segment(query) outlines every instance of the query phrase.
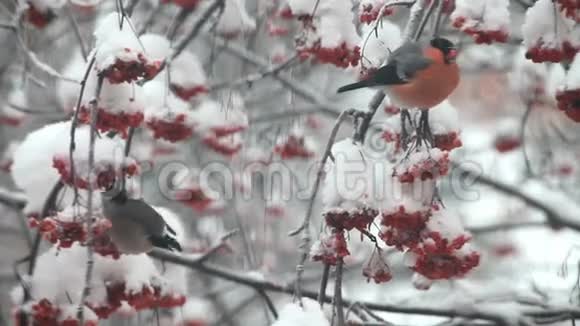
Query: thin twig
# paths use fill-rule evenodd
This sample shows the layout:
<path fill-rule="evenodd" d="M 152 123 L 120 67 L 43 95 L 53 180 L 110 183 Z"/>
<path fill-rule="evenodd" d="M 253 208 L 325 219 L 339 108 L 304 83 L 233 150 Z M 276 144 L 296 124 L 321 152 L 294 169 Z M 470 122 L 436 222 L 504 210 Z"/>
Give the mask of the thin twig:
<path fill-rule="evenodd" d="M 53 187 L 47 197 L 44 204 L 39 218 L 42 219 L 48 216 L 56 209 L 56 203 L 58 195 L 64 186 L 64 184 L 59 180 Z M 37 230 L 35 234 L 34 241 L 29 255 L 21 261 L 29 261 L 27 274 L 29 280 L 35 272 L 36 262 L 38 255 L 42 238 L 41 233 Z M 22 303 L 23 307 L 31 298 L 31 293 L 23 284 L 23 290 L 24 294 Z M 20 312 L 19 317 L 20 325 L 28 325 L 27 320 L 27 312 L 22 309 Z"/>
<path fill-rule="evenodd" d="M 225 88 L 234 88 L 239 87 L 245 85 L 251 86 L 252 84 L 269 76 L 275 75 L 298 62 L 297 57 L 299 56 L 295 55 L 284 62 L 265 71 L 257 73 L 251 74 L 233 81 L 215 83 L 214 85 L 210 85 L 208 93 L 212 93 Z"/>
<path fill-rule="evenodd" d="M 17 191 L 13 191 L 6 189 L 0 188 L 0 203 L 9 207 L 20 210 L 26 206 L 26 197 L 24 194 Z"/>
<path fill-rule="evenodd" d="M 92 246 L 93 234 L 92 230 L 93 214 L 94 184 L 93 179 L 95 155 L 96 130 L 98 107 L 99 99 L 101 92 L 104 79 L 104 76 L 99 76 L 98 79 L 94 98 L 91 103 L 91 110 L 90 119 L 91 123 L 90 128 L 90 137 L 88 161 L 88 176 L 87 213 L 85 221 L 87 229 L 87 236 L 86 245 L 87 257 L 86 270 L 84 282 L 84 288 L 79 303 L 77 318 L 79 321 L 79 325 L 84 325 L 84 307 L 86 298 L 90 295 L 94 263 L 94 254 Z"/>
<path fill-rule="evenodd" d="M 275 319 L 278 319 L 278 313 L 276 308 L 272 300 L 264 290 L 257 290 L 258 294 L 263 298 L 270 312 L 271 312 Z"/>
<path fill-rule="evenodd" d="M 76 148 L 75 137 L 76 139 L 76 130 L 78 123 L 78 117 L 87 81 L 91 71 L 96 59 L 94 54 L 86 69 L 84 77 L 80 83 L 81 87 L 78 99 L 76 105 L 73 117 L 72 116 L 70 135 L 69 155 L 70 167 L 70 177 L 72 181 L 74 196 L 73 203 L 77 203 L 79 195 L 78 189 L 76 186 L 76 180 L 74 158 L 74 152 Z"/>
<path fill-rule="evenodd" d="M 431 2 L 426 13 L 424 15 L 413 37 L 414 42 L 419 40 L 430 17 L 436 7 L 438 2 L 442 2 L 444 0 L 431 0 Z"/>
<path fill-rule="evenodd" d="M 79 26 L 77 22 L 71 9 L 71 4 L 67 5 L 65 11 L 70 23 L 80 48 L 82 56 L 86 63 L 88 56 L 88 52 L 85 45 L 83 40 L 82 37 Z"/>
<path fill-rule="evenodd" d="M 313 91 L 314 87 L 288 77 L 280 73 L 271 76 L 281 82 L 285 87 L 289 88 L 292 92 L 308 101 L 316 104 L 325 109 L 336 112 L 343 111 L 340 107 L 328 101 L 317 92 Z M 212 35 L 212 41 L 214 41 L 216 45 L 222 47 L 227 52 L 262 69 L 270 69 L 269 61 L 246 49 L 239 46 L 220 37 Z"/>
<path fill-rule="evenodd" d="M 342 258 L 339 258 L 336 265 L 335 277 L 334 302 L 334 308 L 336 313 L 337 319 L 337 326 L 344 326 L 345 322 L 343 306 L 342 289 L 342 281 L 343 267 L 344 263 Z"/>
<path fill-rule="evenodd" d="M 545 227 L 550 225 L 544 221 L 528 221 L 530 222 L 506 223 L 502 223 L 482 226 L 472 227 L 466 227 L 466 230 L 473 234 L 480 235 L 489 233 L 505 231 L 514 230 L 518 230 L 524 228 Z"/>
<path fill-rule="evenodd" d="M 309 107 L 302 109 L 286 109 L 281 112 L 278 112 L 270 114 L 257 116 L 257 117 L 250 119 L 250 124 L 263 123 L 268 123 L 277 120 L 292 118 L 299 116 L 319 113 L 325 115 L 330 118 L 336 119 L 340 114 L 340 112 L 334 111 L 314 104 Z"/>
<path fill-rule="evenodd" d="M 562 226 L 567 227 L 573 230 L 580 231 L 580 223 L 576 223 L 572 220 L 561 215 L 551 207 L 532 197 L 520 191 L 520 189 L 511 185 L 502 182 L 498 180 L 495 180 L 476 172 L 466 169 L 459 164 L 455 163 L 452 163 L 453 168 L 457 169 L 462 172 L 472 177 L 474 182 L 489 186 L 493 189 L 507 195 L 521 199 L 525 203 L 530 206 L 545 213 L 548 221 L 555 226 Z"/>
<path fill-rule="evenodd" d="M 322 307 L 324 303 L 324 298 L 326 294 L 326 290 L 329 276 L 330 272 L 330 265 L 325 263 L 324 265 L 323 272 L 321 280 L 320 287 L 318 295 L 318 299 L 317 299 L 320 306 Z"/>
<path fill-rule="evenodd" d="M 139 2 L 139 0 L 130 0 L 128 4 L 125 8 L 125 14 L 130 17 L 131 17 L 135 8 Z"/>
<path fill-rule="evenodd" d="M 235 229 L 231 231 L 222 236 L 217 244 L 213 246 L 208 250 L 199 258 L 199 262 L 202 263 L 206 261 L 210 258 L 217 252 L 224 247 L 225 242 L 233 236 L 239 233 L 239 229 Z"/>
<path fill-rule="evenodd" d="M 525 164 L 526 172 L 527 176 L 533 176 L 533 170 L 532 172 L 531 162 L 526 149 L 525 134 L 526 127 L 533 108 L 533 104 L 531 100 L 527 104 L 526 110 L 521 120 L 520 131 L 520 139 L 522 146 L 522 152 Z"/>
<path fill-rule="evenodd" d="M 433 25 L 432 38 L 436 38 L 439 34 L 439 33 L 443 11 L 444 3 L 445 5 L 445 0 L 439 0 L 435 13 L 434 23 Z"/>
<path fill-rule="evenodd" d="M 339 115 L 331 132 L 321 161 L 317 172 L 315 181 L 303 222 L 297 229 L 289 233 L 290 236 L 294 236 L 302 232 L 302 237 L 300 246 L 301 254 L 296 269 L 297 274 L 295 288 L 295 296 L 300 299 L 302 295 L 301 293 L 302 277 L 304 270 L 304 264 L 308 257 L 311 239 L 310 228 L 310 222 L 318 190 L 323 176 L 326 163 L 328 159 L 332 154 L 331 150 L 341 125 L 348 115 L 352 114 L 355 110 L 345 110 Z"/>
<path fill-rule="evenodd" d="M 208 264 L 200 264 L 195 258 L 191 258 L 159 248 L 155 248 L 148 254 L 152 257 L 200 271 L 212 277 L 216 277 L 249 287 L 253 289 L 260 289 L 265 291 L 278 292 L 292 294 L 295 290 L 293 284 L 281 284 L 262 279 L 255 278 L 236 271 Z M 446 317 L 461 317 L 473 319 L 480 319 L 499 322 L 503 322 L 503 318 L 495 314 L 474 309 L 438 308 L 391 304 L 387 304 L 361 301 L 359 302 L 371 310 L 389 312 Z M 303 297 L 317 299 L 318 295 L 318 291 L 312 291 L 305 289 L 302 292 Z M 571 308 L 567 310 L 573 315 L 580 317 L 580 310 Z M 343 298 L 342 302 L 344 306 L 348 306 L 356 301 Z M 324 302 L 328 303 L 332 302 L 333 298 L 329 296 L 324 296 Z M 527 311 L 526 314 L 538 313 L 538 311 Z M 551 311 L 544 311 L 547 316 Z"/>
<path fill-rule="evenodd" d="M 411 7 L 410 16 L 405 28 L 402 39 L 406 41 L 413 39 L 419 26 L 425 7 L 425 1 L 416 1 L 414 5 Z"/>
<path fill-rule="evenodd" d="M 174 59 L 181 54 L 181 53 L 199 33 L 201 29 L 209 19 L 216 10 L 225 5 L 225 0 L 214 0 L 214 2 L 209 6 L 196 23 L 190 31 L 176 46 L 174 51 L 171 55 L 170 60 Z"/>

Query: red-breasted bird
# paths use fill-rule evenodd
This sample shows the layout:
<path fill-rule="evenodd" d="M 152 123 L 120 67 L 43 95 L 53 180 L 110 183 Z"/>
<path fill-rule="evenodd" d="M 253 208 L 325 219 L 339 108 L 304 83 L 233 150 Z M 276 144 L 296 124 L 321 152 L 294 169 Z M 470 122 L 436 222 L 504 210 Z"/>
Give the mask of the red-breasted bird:
<path fill-rule="evenodd" d="M 445 38 L 433 38 L 428 47 L 422 48 L 417 42 L 407 42 L 391 53 L 386 65 L 380 68 L 367 79 L 338 88 L 338 93 L 368 87 L 383 87 L 393 104 L 405 109 L 416 108 L 427 110 L 444 101 L 458 85 L 460 79 L 458 66 L 455 62 L 457 51 L 453 43 Z"/>

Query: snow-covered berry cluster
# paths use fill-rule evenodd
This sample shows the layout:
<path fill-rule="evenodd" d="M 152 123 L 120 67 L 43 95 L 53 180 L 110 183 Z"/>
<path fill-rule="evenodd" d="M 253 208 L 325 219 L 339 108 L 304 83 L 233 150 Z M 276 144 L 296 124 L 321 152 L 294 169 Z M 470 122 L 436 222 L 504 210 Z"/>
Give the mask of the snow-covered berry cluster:
<path fill-rule="evenodd" d="M 359 3 L 358 14 L 360 22 L 366 24 L 371 24 L 378 19 L 391 15 L 394 11 L 394 7 L 383 8 L 387 1 L 385 0 L 364 0 Z"/>
<path fill-rule="evenodd" d="M 95 66 L 99 75 L 104 77 L 112 84 L 117 84 L 135 81 L 142 79 L 148 80 L 154 78 L 159 72 L 167 55 L 169 54 L 170 46 L 169 41 L 165 38 L 161 36 L 153 34 L 147 34 L 138 38 L 129 27 L 127 21 L 123 24 L 119 23 L 120 18 L 118 13 L 112 12 L 100 20 L 95 30 L 94 34 L 96 41 Z"/>
<path fill-rule="evenodd" d="M 565 113 L 567 117 L 576 122 L 580 122 L 580 53 L 575 56 L 575 57 L 567 73 L 564 83 L 558 90 L 556 94 L 556 97 L 558 108 Z"/>
<path fill-rule="evenodd" d="M 362 274 L 367 278 L 367 281 L 373 280 L 377 284 L 384 283 L 390 281 L 392 277 L 391 271 L 387 263 L 384 251 L 379 248 L 375 248 L 375 249 L 364 266 L 362 270 Z"/>
<path fill-rule="evenodd" d="M 394 172 L 401 183 L 412 183 L 416 180 L 427 181 L 425 180 L 435 179 L 448 174 L 450 161 L 448 152 L 435 148 L 414 152 L 399 163 Z"/>
<path fill-rule="evenodd" d="M 87 226 L 85 222 L 85 216 L 75 213 L 73 207 L 69 207 L 50 217 L 46 217 L 40 220 L 34 217 L 29 218 L 29 226 L 33 228 L 37 228 L 46 240 L 54 244 L 59 248 L 69 248 L 76 242 L 82 245 L 86 245 L 88 234 Z M 112 227 L 110 221 L 103 217 L 94 217 L 91 226 L 93 251 L 103 256 L 110 256 L 115 259 L 120 258 L 120 253 L 106 232 Z"/>
<path fill-rule="evenodd" d="M 67 2 L 63 0 L 25 0 L 26 6 L 25 17 L 28 22 L 37 28 L 41 29 L 45 27 L 52 21 L 56 18 L 55 12 L 62 8 Z"/>
<path fill-rule="evenodd" d="M 484 43 L 489 44 L 493 42 L 506 42 L 508 38 L 509 16 L 509 12 L 508 8 L 509 4 L 509 0 L 484 0 L 480 1 L 460 0 L 455 0 L 455 9 L 451 16 L 454 27 L 471 36 L 476 43 L 480 44 Z"/>
<path fill-rule="evenodd" d="M 380 238 L 389 246 L 393 246 L 400 251 L 405 252 L 407 265 L 413 270 L 430 280 L 447 279 L 461 277 L 478 265 L 480 256 L 478 252 L 471 249 L 469 245 L 470 236 L 463 228 L 454 214 L 436 205 L 427 208 L 418 206 L 409 207 L 406 205 L 383 211 L 382 216 Z"/>
<path fill-rule="evenodd" d="M 127 176 L 135 176 L 139 170 L 136 162 L 132 161 L 119 168 L 112 162 L 105 160 L 94 163 L 93 169 L 90 173 L 85 168 L 87 161 L 75 160 L 74 176 L 71 170 L 71 164 L 69 156 L 65 154 L 56 154 L 53 158 L 53 166 L 58 172 L 62 181 L 66 184 L 71 185 L 83 189 L 89 189 L 90 183 L 93 189 L 98 189 L 105 190 L 111 188 L 120 175 L 124 174 Z"/>
<path fill-rule="evenodd" d="M 329 265 L 336 265 L 339 259 L 342 259 L 350 254 L 345 237 L 345 230 L 333 230 L 331 234 L 324 235 L 312 245 L 310 252 L 310 256 L 313 261 L 320 261 Z"/>
<path fill-rule="evenodd" d="M 556 10 L 554 6 L 559 6 L 561 5 L 550 0 L 538 0 L 531 8 L 527 10 L 525 21 L 522 27 L 523 39 L 524 46 L 527 48 L 526 57 L 534 62 L 554 62 L 571 61 L 580 49 L 580 39 L 578 36 L 578 26 L 575 20 L 563 15 L 562 11 Z"/>
<path fill-rule="evenodd" d="M 141 87 L 137 85 L 128 83 L 116 84 L 111 84 L 108 80 L 104 80 L 102 85 L 100 94 L 96 109 L 96 128 L 102 132 L 115 131 L 125 138 L 129 128 L 136 128 L 140 126 L 144 119 L 145 96 Z M 78 110 L 78 119 L 80 123 L 90 124 L 91 112 L 93 108 L 91 96 L 90 90 L 82 102 Z M 92 79 L 88 83 L 89 89 L 93 89 L 95 74 L 88 76 Z"/>
<path fill-rule="evenodd" d="M 15 310 L 15 325 L 20 325 L 19 313 L 23 310 L 25 312 L 30 312 L 32 319 L 32 325 L 61 326 L 77 326 L 81 323 L 77 318 L 78 307 L 72 304 L 55 306 L 50 300 L 43 298 L 29 303 L 26 308 Z M 83 316 L 84 314 L 84 326 L 98 326 L 98 316 L 91 310 L 84 306 Z"/>
<path fill-rule="evenodd" d="M 559 5 L 559 9 L 565 16 L 574 20 L 577 22 L 580 22 L 580 4 L 578 1 L 574 0 L 556 0 L 555 2 Z"/>
<path fill-rule="evenodd" d="M 314 145 L 309 138 L 306 137 L 303 130 L 296 128 L 294 128 L 287 136 L 283 138 L 275 145 L 274 149 L 274 153 L 280 156 L 280 158 L 284 160 L 289 159 L 306 159 L 310 158 L 314 156 Z"/>
<path fill-rule="evenodd" d="M 298 19 L 303 23 L 304 29 L 301 37 L 297 38 L 296 45 L 299 56 L 302 60 L 311 58 L 318 62 L 325 64 L 332 64 L 338 67 L 345 68 L 358 66 L 361 54 L 359 45 L 360 39 L 353 24 L 344 24 L 345 21 L 351 21 L 354 19 L 350 3 L 346 2 L 335 2 L 328 0 L 320 1 L 314 16 L 311 16 L 314 10 L 314 5 L 311 1 L 297 0 L 290 0 L 288 2 L 292 15 Z"/>

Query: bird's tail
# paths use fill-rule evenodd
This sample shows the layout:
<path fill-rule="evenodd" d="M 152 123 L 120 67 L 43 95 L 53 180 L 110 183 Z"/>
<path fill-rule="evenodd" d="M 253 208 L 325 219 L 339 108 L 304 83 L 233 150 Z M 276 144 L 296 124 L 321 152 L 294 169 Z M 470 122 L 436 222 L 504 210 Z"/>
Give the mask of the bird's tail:
<path fill-rule="evenodd" d="M 363 80 L 358 82 L 350 84 L 340 87 L 337 91 L 337 93 L 341 93 L 344 92 L 358 89 L 367 87 L 376 86 L 369 80 Z"/>
<path fill-rule="evenodd" d="M 164 236 L 152 236 L 151 235 L 150 240 L 153 245 L 153 246 L 173 251 L 175 250 L 181 252 L 182 248 L 178 241 L 173 237 L 167 234 L 162 235 Z"/>

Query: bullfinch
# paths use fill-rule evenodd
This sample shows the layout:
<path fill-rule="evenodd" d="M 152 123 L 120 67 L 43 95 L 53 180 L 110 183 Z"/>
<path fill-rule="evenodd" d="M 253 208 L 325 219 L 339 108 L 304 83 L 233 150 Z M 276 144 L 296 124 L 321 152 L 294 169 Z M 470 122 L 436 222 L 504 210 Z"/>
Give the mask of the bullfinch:
<path fill-rule="evenodd" d="M 110 191 L 102 193 L 102 204 L 104 216 L 111 221 L 112 226 L 108 233 L 111 239 L 121 253 L 132 254 L 137 254 L 149 252 L 154 247 L 158 247 L 170 250 L 183 251 L 175 237 L 177 233 L 167 224 L 163 218 L 156 210 L 141 199 L 129 199 L 126 190 L 122 190 L 114 193 Z"/>
<path fill-rule="evenodd" d="M 380 68 L 367 79 L 338 88 L 338 93 L 368 87 L 383 87 L 392 104 L 407 109 L 415 108 L 426 110 L 437 105 L 446 99 L 458 85 L 460 79 L 458 66 L 455 62 L 457 51 L 453 43 L 445 38 L 435 38 L 430 41 L 430 46 L 423 48 L 416 42 L 407 42 L 391 53 L 386 65 Z"/>

